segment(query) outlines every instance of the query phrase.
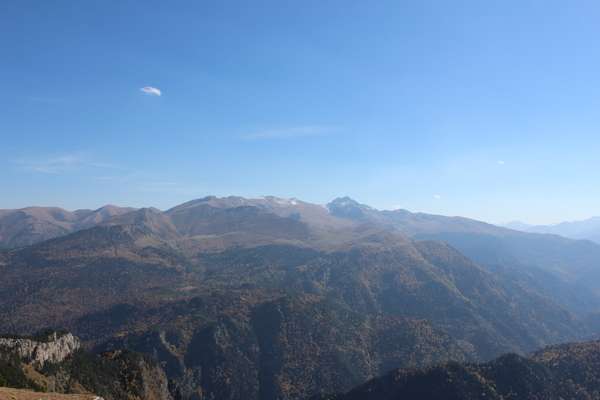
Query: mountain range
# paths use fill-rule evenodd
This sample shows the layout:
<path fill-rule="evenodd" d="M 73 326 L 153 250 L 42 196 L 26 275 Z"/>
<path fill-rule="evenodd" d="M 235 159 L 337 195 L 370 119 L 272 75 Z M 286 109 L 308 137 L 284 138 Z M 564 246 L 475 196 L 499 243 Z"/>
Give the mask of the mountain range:
<path fill-rule="evenodd" d="M 14 210 L 0 210 L 0 250 L 26 246 L 44 241 L 52 238 L 64 236 L 75 231 L 87 228 L 113 216 L 130 212 L 136 210 L 132 208 L 125 208 L 108 205 L 95 210 L 77 210 L 72 212 L 56 207 L 30 207 Z"/>
<path fill-rule="evenodd" d="M 152 208 L 133 209 L 107 206 L 95 211 L 29 207 L 21 210 L 0 210 L 0 231 L 4 250 L 0 256 L 0 332 L 30 335 L 44 328 L 65 329 L 80 337 L 86 347 L 98 351 L 129 348 L 152 355 L 189 399 L 279 399 L 306 398 L 320 391 L 342 391 L 395 367 L 417 367 L 452 359 L 461 362 L 487 362 L 508 352 L 526 354 L 546 345 L 586 339 L 599 334 L 600 280 L 600 244 L 545 234 L 525 233 L 461 217 L 449 217 L 397 210 L 379 211 L 348 198 L 339 198 L 324 206 L 273 197 L 246 199 L 239 197 L 218 198 L 209 196 L 162 211 Z"/>
<path fill-rule="evenodd" d="M 508 223 L 499 225 L 507 228 L 527 232 L 540 233 L 555 234 L 569 238 L 576 239 L 585 239 L 600 243 L 600 216 L 596 216 L 582 221 L 565 222 L 549 225 L 531 225 L 523 223 L 519 221 L 512 221 Z"/>

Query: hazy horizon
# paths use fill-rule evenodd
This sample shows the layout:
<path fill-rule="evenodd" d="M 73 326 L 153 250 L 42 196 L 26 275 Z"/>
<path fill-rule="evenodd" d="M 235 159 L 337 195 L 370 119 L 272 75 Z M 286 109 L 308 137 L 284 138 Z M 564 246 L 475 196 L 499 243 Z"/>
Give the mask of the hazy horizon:
<path fill-rule="evenodd" d="M 600 188 L 596 183 L 600 118 L 600 55 L 596 50 L 600 35 L 600 4 L 591 2 L 388 2 L 192 2 L 162 3 L 137 1 L 93 3 L 70 0 L 58 2 L 26 1 L 0 3 L 0 73 L 3 78 L 0 87 L 0 210 L 34 206 L 56 206 L 69 210 L 98 208 L 107 204 L 136 208 L 150 206 L 163 210 L 206 195 L 257 198 L 265 194 L 323 205 L 343 195 L 381 210 L 401 207 L 412 212 L 461 216 L 496 224 L 517 220 L 534 226 L 582 220 L 599 215 Z"/>

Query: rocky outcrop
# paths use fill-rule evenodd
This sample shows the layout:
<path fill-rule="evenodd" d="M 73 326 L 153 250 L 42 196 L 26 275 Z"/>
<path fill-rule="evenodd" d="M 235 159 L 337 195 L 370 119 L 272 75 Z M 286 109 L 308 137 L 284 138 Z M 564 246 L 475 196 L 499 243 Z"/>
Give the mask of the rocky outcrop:
<path fill-rule="evenodd" d="M 106 360 L 111 360 L 114 365 L 118 367 L 119 371 L 118 379 L 124 392 L 128 394 L 130 399 L 157 400 L 168 400 L 181 399 L 182 397 L 180 388 L 174 381 L 170 381 L 161 367 L 152 357 L 126 349 L 124 350 L 112 350 L 103 352 L 100 356 Z"/>
<path fill-rule="evenodd" d="M 52 331 L 47 333 L 44 337 L 36 340 L 38 338 L 0 338 L 0 345 L 8 349 L 23 359 L 29 359 L 31 364 L 38 364 L 43 366 L 45 362 L 59 363 L 73 352 L 81 347 L 79 339 L 70 333 L 59 333 Z"/>
<path fill-rule="evenodd" d="M 152 365 L 141 359 L 138 364 L 140 371 L 141 378 L 140 397 L 149 400 L 168 400 L 172 399 L 171 393 L 169 391 L 169 382 L 167 377 L 163 370 L 157 365 Z"/>

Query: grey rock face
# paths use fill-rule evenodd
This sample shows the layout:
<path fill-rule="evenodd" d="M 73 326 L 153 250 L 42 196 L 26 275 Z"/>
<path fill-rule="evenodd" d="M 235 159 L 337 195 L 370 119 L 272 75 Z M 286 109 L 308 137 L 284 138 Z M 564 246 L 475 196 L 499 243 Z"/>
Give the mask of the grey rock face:
<path fill-rule="evenodd" d="M 36 364 L 43 365 L 47 361 L 54 363 L 60 362 L 74 351 L 81 347 L 80 340 L 70 333 L 59 336 L 55 331 L 49 337 L 47 342 L 40 342 L 28 339 L 0 338 L 0 345 L 7 348 L 22 358 L 27 358 L 31 359 L 30 364 Z"/>

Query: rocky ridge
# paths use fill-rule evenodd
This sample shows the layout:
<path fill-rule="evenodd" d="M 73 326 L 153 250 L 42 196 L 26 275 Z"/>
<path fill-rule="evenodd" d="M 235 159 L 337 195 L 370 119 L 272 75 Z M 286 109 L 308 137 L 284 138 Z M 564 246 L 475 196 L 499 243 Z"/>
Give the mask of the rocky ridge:
<path fill-rule="evenodd" d="M 66 333 L 62 334 L 53 331 L 47 335 L 47 341 L 39 341 L 22 338 L 0 338 L 0 345 L 8 349 L 22 358 L 31 360 L 29 364 L 37 364 L 43 366 L 45 362 L 58 363 L 73 353 L 77 349 L 81 348 L 80 340 L 71 333 Z"/>

